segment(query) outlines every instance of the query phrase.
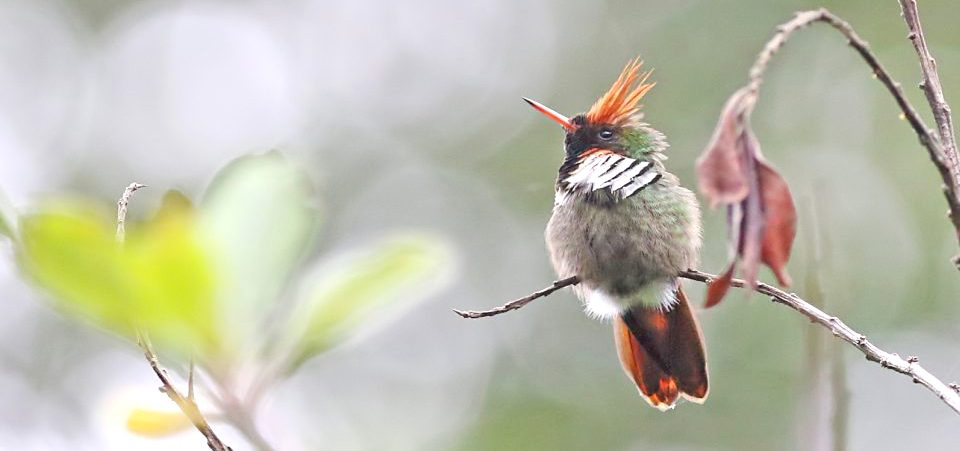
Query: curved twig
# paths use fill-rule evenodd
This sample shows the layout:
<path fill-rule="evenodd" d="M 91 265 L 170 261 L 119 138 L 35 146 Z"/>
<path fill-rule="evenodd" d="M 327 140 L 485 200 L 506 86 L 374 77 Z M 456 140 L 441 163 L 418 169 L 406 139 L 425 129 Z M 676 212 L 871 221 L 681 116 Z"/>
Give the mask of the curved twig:
<path fill-rule="evenodd" d="M 777 27 L 777 31 L 762 49 L 750 71 L 747 87 L 749 99 L 747 108 L 752 109 L 763 81 L 764 74 L 771 59 L 787 41 L 794 32 L 817 22 L 827 23 L 846 38 L 849 44 L 863 59 L 877 78 L 887 89 L 903 113 L 904 117 L 916 134 L 920 143 L 927 150 L 929 157 L 941 176 L 944 194 L 949 208 L 949 216 L 960 244 L 960 169 L 949 106 L 945 101 L 934 61 L 928 50 L 918 17 L 915 0 L 898 0 L 902 6 L 904 18 L 910 30 L 908 37 L 913 43 L 920 58 L 923 77 L 920 87 L 924 90 L 940 131 L 939 135 L 932 133 L 902 91 L 901 85 L 893 79 L 869 48 L 869 44 L 860 37 L 847 22 L 823 8 L 797 13 L 793 19 Z M 953 260 L 960 268 L 960 257 Z"/>

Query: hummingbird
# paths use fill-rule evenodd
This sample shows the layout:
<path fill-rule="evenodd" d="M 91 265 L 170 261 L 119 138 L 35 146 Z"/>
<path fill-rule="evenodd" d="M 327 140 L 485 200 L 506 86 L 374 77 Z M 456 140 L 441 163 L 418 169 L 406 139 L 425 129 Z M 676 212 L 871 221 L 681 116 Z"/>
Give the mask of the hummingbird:
<path fill-rule="evenodd" d="M 578 277 L 579 281 L 573 288 L 589 316 L 612 321 L 618 357 L 626 374 L 634 382 L 641 396 L 652 406 L 662 411 L 672 409 L 680 398 L 703 404 L 708 394 L 707 370 L 702 334 L 677 276 L 697 264 L 701 238 L 700 209 L 695 194 L 680 185 L 678 177 L 667 171 L 664 163 L 668 146 L 665 136 L 645 122 L 638 103 L 655 83 L 648 83 L 652 70 L 641 74 L 641 60 L 630 60 L 610 89 L 586 112 L 569 118 L 531 99 L 524 100 L 563 128 L 565 154 L 556 179 L 553 211 L 544 235 L 552 263 L 559 278 Z"/>

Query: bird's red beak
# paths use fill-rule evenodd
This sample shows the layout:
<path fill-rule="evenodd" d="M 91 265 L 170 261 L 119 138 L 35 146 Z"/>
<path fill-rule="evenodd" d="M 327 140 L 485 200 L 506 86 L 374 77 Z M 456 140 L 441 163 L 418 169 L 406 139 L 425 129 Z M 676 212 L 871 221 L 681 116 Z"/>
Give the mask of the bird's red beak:
<path fill-rule="evenodd" d="M 550 119 L 556 122 L 569 132 L 575 131 L 577 127 L 565 116 L 535 101 L 524 97 L 523 99 L 535 109 L 547 116 Z"/>

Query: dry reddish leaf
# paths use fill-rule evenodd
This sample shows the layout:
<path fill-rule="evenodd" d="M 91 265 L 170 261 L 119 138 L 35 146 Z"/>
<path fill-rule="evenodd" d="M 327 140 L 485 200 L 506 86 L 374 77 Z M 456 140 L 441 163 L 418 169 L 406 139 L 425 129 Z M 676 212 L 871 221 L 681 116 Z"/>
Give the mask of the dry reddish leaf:
<path fill-rule="evenodd" d="M 744 123 L 738 143 L 748 191 L 747 196 L 738 204 L 729 208 L 739 208 L 740 215 L 728 215 L 728 218 L 739 218 L 740 223 L 727 224 L 731 227 L 735 227 L 740 231 L 736 245 L 740 262 L 740 270 L 743 277 L 751 286 L 755 285 L 759 268 L 765 219 L 763 199 L 757 166 L 757 162 L 760 154 L 759 144 L 747 125 Z"/>
<path fill-rule="evenodd" d="M 742 125 L 741 114 L 746 91 L 742 89 L 732 95 L 724 107 L 710 142 L 701 156 L 698 160 L 696 169 L 699 182 L 700 191 L 709 199 L 712 207 L 720 203 L 729 204 L 740 201 L 746 196 L 748 191 L 747 180 L 741 160 L 741 152 L 738 143 L 742 135 Z"/>
<path fill-rule="evenodd" d="M 770 267 L 777 279 L 780 285 L 785 287 L 791 285 L 791 279 L 786 270 L 796 232 L 796 226 L 797 216 L 793 200 L 788 186 L 783 178 L 770 166 L 764 160 L 759 160 L 757 165 L 759 182 L 762 189 L 765 218 L 764 235 L 762 241 L 761 258 L 764 264 Z"/>
<path fill-rule="evenodd" d="M 770 266 L 781 286 L 788 286 L 791 281 L 786 269 L 795 235 L 796 212 L 789 189 L 784 179 L 763 159 L 759 144 L 750 127 L 748 118 L 753 99 L 748 91 L 741 89 L 732 95 L 725 105 L 711 141 L 698 162 L 697 169 L 701 190 L 713 205 L 726 204 L 728 211 L 727 219 L 730 230 L 731 262 L 726 272 L 708 286 L 706 308 L 718 304 L 726 294 L 737 267 L 750 286 L 756 286 L 760 262 Z"/>
<path fill-rule="evenodd" d="M 731 263 L 728 268 L 719 278 L 715 279 L 708 284 L 706 293 L 705 308 L 709 308 L 719 303 L 725 296 L 731 284 L 735 267 L 735 263 Z"/>

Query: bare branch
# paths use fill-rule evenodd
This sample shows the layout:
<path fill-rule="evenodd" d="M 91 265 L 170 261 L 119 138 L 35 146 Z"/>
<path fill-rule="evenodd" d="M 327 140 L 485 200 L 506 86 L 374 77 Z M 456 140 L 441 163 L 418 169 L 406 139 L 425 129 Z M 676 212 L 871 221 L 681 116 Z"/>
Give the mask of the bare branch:
<path fill-rule="evenodd" d="M 473 319 L 494 316 L 521 308 L 536 299 L 547 296 L 558 290 L 567 286 L 575 285 L 580 282 L 578 276 L 573 276 L 568 278 L 556 281 L 549 287 L 548 287 L 524 297 L 510 302 L 502 306 L 493 309 L 482 311 L 464 311 L 453 309 L 455 313 L 466 319 Z"/>
<path fill-rule="evenodd" d="M 140 340 L 142 350 L 153 371 L 157 376 L 161 383 L 160 391 L 168 396 L 179 407 L 182 412 L 191 422 L 195 427 L 207 440 L 207 445 L 213 451 L 230 451 L 233 449 L 228 446 L 224 445 L 212 429 L 194 401 L 185 397 L 178 392 L 170 380 L 165 371 L 159 364 L 157 356 L 152 347 L 147 340 Z"/>
<path fill-rule="evenodd" d="M 946 150 L 954 153 L 947 153 L 954 169 L 957 169 L 956 144 L 950 108 L 945 99 L 938 72 L 936 62 L 927 45 L 920 21 L 916 0 L 899 0 L 904 18 L 909 30 L 908 38 L 912 42 L 920 60 L 920 64 L 923 78 L 919 86 L 923 91 L 933 112 L 934 118 L 937 124 L 941 142 Z"/>
<path fill-rule="evenodd" d="M 909 36 L 921 58 L 924 80 L 921 86 L 926 94 L 940 131 L 940 136 L 933 134 L 903 93 L 900 83 L 894 81 L 869 48 L 869 44 L 860 37 L 847 22 L 825 9 L 800 12 L 791 20 L 777 27 L 777 31 L 763 48 L 749 72 L 747 114 L 751 111 L 756 102 L 764 74 L 771 59 L 787 41 L 794 32 L 816 22 L 826 23 L 843 35 L 851 46 L 865 61 L 879 81 L 887 88 L 928 153 L 929 157 L 939 172 L 944 185 L 943 191 L 949 208 L 949 216 L 960 243 L 960 169 L 949 106 L 945 102 L 933 58 L 929 54 L 920 26 L 915 0 L 899 0 L 904 11 L 904 17 L 911 31 Z M 955 263 L 960 267 L 960 260 L 955 259 Z"/>
<path fill-rule="evenodd" d="M 919 58 L 922 76 L 919 86 L 922 90 L 932 111 L 939 135 L 940 148 L 937 155 L 939 163 L 938 167 L 944 182 L 944 191 L 946 196 L 952 200 L 949 216 L 960 234 L 960 211 L 955 207 L 960 190 L 960 163 L 953 125 L 951 110 L 945 99 L 937 68 L 936 62 L 927 45 L 920 21 L 916 0 L 898 0 L 902 10 L 902 15 L 909 29 L 908 37 L 911 41 Z M 954 260 L 960 267 L 960 260 Z"/>
<path fill-rule="evenodd" d="M 882 367 L 911 377 L 913 381 L 926 387 L 953 410 L 960 415 L 960 392 L 947 385 L 923 368 L 915 357 L 904 359 L 896 354 L 887 352 L 874 345 L 862 334 L 852 329 L 837 317 L 831 316 L 792 293 L 788 293 L 762 282 L 758 282 L 755 291 L 770 297 L 772 301 L 786 306 L 804 315 L 813 322 L 826 328 L 835 336 L 852 345 L 865 355 L 867 360 L 879 363 Z M 578 277 L 574 276 L 569 278 L 556 281 L 549 287 L 494 309 L 483 311 L 463 311 L 453 310 L 462 317 L 469 319 L 493 316 L 518 309 L 539 298 L 547 296 L 561 288 L 579 283 Z M 719 276 L 695 270 L 687 270 L 678 277 L 708 284 Z M 746 282 L 740 279 L 732 279 L 731 285 L 740 288 L 749 288 Z"/>
<path fill-rule="evenodd" d="M 153 349 L 149 339 L 142 333 L 138 332 L 137 337 L 138 346 L 140 346 L 151 368 L 161 382 L 160 391 L 168 396 L 180 409 L 202 435 L 206 438 L 208 447 L 213 451 L 232 451 L 230 447 L 223 444 L 203 416 L 193 398 L 193 362 L 191 361 L 189 384 L 189 393 L 186 398 L 178 392 L 171 382 L 165 370 L 160 366 L 157 355 Z M 122 245 L 125 238 L 125 223 L 128 204 L 134 193 L 145 185 L 133 182 L 127 187 L 118 202 L 116 241 Z"/>
<path fill-rule="evenodd" d="M 874 345 L 862 334 L 852 329 L 837 317 L 829 315 L 792 293 L 788 293 L 764 283 L 757 283 L 756 291 L 770 297 L 773 302 L 782 304 L 802 314 L 812 321 L 830 330 L 835 336 L 849 343 L 862 352 L 868 360 L 879 363 L 883 367 L 911 377 L 914 382 L 923 385 L 956 412 L 960 414 L 960 394 L 951 388 L 920 366 L 915 357 L 905 360 L 896 354 L 887 352 Z M 694 270 L 688 270 L 679 276 L 707 284 L 718 276 Z M 743 280 L 733 279 L 732 286 L 743 288 L 747 285 Z"/>

